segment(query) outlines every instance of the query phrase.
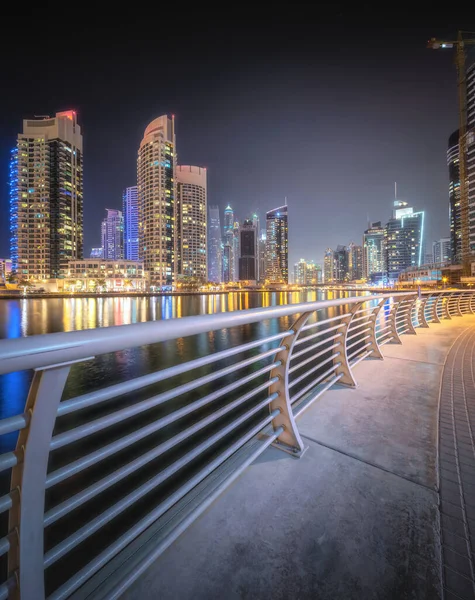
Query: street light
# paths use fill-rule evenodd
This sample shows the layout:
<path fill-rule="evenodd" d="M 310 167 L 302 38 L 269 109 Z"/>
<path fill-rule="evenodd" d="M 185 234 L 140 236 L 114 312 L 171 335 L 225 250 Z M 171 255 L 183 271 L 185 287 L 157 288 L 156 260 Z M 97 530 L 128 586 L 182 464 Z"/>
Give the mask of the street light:
<path fill-rule="evenodd" d="M 444 290 L 446 288 L 446 284 L 448 280 L 449 279 L 445 276 L 443 277 L 442 278 L 443 286 Z"/>

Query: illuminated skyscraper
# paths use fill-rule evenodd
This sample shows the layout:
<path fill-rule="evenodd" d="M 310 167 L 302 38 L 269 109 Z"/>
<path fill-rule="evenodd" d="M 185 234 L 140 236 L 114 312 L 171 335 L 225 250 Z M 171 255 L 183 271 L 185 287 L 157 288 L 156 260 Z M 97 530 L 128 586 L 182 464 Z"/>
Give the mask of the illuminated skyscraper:
<path fill-rule="evenodd" d="M 362 246 L 357 245 L 351 242 L 348 248 L 348 271 L 349 279 L 352 281 L 361 279 L 363 275 L 363 250 Z"/>
<path fill-rule="evenodd" d="M 207 236 L 206 232 L 207 204 L 207 173 L 205 168 L 193 166 L 177 166 L 177 217 L 176 221 L 177 231 L 177 244 L 178 274 L 198 278 L 205 282 L 207 281 Z"/>
<path fill-rule="evenodd" d="M 348 281 L 350 277 L 349 272 L 349 254 L 348 247 L 342 245 L 338 245 L 334 253 L 333 272 L 333 280 L 337 282 L 343 282 Z"/>
<path fill-rule="evenodd" d="M 241 252 L 239 260 L 239 280 L 256 281 L 256 265 L 257 261 L 256 252 L 256 242 L 257 232 L 251 220 L 245 220 L 240 229 L 240 250 Z"/>
<path fill-rule="evenodd" d="M 327 248 L 325 252 L 324 259 L 324 283 L 330 283 L 334 281 L 334 252 L 331 248 Z"/>
<path fill-rule="evenodd" d="M 449 237 L 445 237 L 433 242 L 432 262 L 436 264 L 446 264 L 450 262 L 451 258 L 451 240 Z"/>
<path fill-rule="evenodd" d="M 10 239 L 12 266 L 22 277 L 29 279 L 40 279 L 59 278 L 67 276 L 69 260 L 83 258 L 83 167 L 81 131 L 74 111 L 58 112 L 54 118 L 45 117 L 23 120 L 23 132 L 18 135 L 16 147 L 12 150 L 10 169 Z"/>
<path fill-rule="evenodd" d="M 258 243 L 258 251 L 259 273 L 259 281 L 264 282 L 266 277 L 266 230 L 262 229 L 260 232 Z"/>
<path fill-rule="evenodd" d="M 269 282 L 288 283 L 288 213 L 287 206 L 285 205 L 266 212 L 266 278 Z"/>
<path fill-rule="evenodd" d="M 305 259 L 301 258 L 298 263 L 294 264 L 294 283 L 298 285 L 307 285 L 307 264 Z"/>
<path fill-rule="evenodd" d="M 408 268 L 419 266 L 423 263 L 423 255 L 424 241 L 423 237 L 424 221 L 424 211 L 414 212 L 413 208 L 408 206 L 408 203 L 395 199 L 394 204 L 393 216 L 388 222 L 385 229 L 385 239 L 384 243 L 385 253 L 385 265 L 387 272 L 387 276 L 390 281 L 396 281 L 400 273 Z"/>
<path fill-rule="evenodd" d="M 234 225 L 234 212 L 232 208 L 228 205 L 225 210 L 224 213 L 224 227 L 223 225 L 224 233 L 224 237 L 226 237 L 226 233 L 231 230 L 232 232 Z"/>
<path fill-rule="evenodd" d="M 164 115 L 152 121 L 146 128 L 138 153 L 137 175 L 138 179 L 139 229 L 139 257 L 144 263 L 144 270 L 150 273 L 151 280 L 158 286 L 172 286 L 175 282 L 177 269 L 176 252 L 176 146 L 174 124 L 174 119 Z"/>
<path fill-rule="evenodd" d="M 217 283 L 222 283 L 223 279 L 223 272 L 222 251 L 221 249 L 222 243 L 220 222 L 219 207 L 217 206 L 209 206 L 208 235 L 208 278 L 210 282 Z"/>
<path fill-rule="evenodd" d="M 123 206 L 124 228 L 124 258 L 128 260 L 139 260 L 139 253 L 138 202 L 138 197 L 137 186 L 133 186 L 125 189 L 123 193 Z"/>
<path fill-rule="evenodd" d="M 103 251 L 102 258 L 112 260 L 124 259 L 123 240 L 124 224 L 122 212 L 114 209 L 106 209 L 107 216 L 102 222 L 101 230 L 102 242 L 102 247 Z"/>
<path fill-rule="evenodd" d="M 455 264 L 460 263 L 461 259 L 461 237 L 462 233 L 461 228 L 460 193 L 459 155 L 459 136 L 458 130 L 450 135 L 448 146 L 447 155 L 447 161 L 449 172 L 449 220 L 450 230 L 451 252 L 452 259 Z"/>
<path fill-rule="evenodd" d="M 384 244 L 385 230 L 380 221 L 371 223 L 369 228 L 363 233 L 363 276 L 368 279 L 377 274 L 382 275 L 385 270 L 384 261 L 384 253 L 383 248 Z"/>

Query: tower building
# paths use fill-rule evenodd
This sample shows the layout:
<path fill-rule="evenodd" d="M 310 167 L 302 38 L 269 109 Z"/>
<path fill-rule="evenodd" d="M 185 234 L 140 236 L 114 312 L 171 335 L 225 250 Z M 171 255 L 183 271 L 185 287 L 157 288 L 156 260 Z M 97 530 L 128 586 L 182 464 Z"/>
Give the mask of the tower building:
<path fill-rule="evenodd" d="M 385 230 L 380 221 L 371 223 L 369 228 L 363 233 L 363 276 L 368 279 L 377 274 L 381 275 L 385 271 L 384 256 L 384 244 Z"/>
<path fill-rule="evenodd" d="M 102 221 L 101 232 L 103 253 L 102 254 L 102 258 L 112 260 L 124 259 L 123 244 L 123 240 L 124 224 L 122 212 L 114 209 L 106 209 L 106 218 Z"/>
<path fill-rule="evenodd" d="M 239 260 L 239 280 L 256 281 L 256 264 L 257 260 L 256 253 L 256 241 L 257 233 L 256 229 L 253 225 L 251 220 L 245 220 L 240 229 L 240 250 L 241 252 Z"/>
<path fill-rule="evenodd" d="M 146 128 L 138 153 L 137 171 L 139 218 L 139 257 L 143 261 L 145 271 L 149 272 L 151 280 L 158 286 L 170 286 L 175 283 L 177 270 L 176 251 L 176 147 L 174 119 L 164 115 L 153 120 Z"/>
<path fill-rule="evenodd" d="M 221 247 L 222 245 L 219 206 L 210 206 L 209 209 L 208 245 L 208 278 L 211 283 L 222 283 L 223 279 L 223 267 L 222 252 Z"/>
<path fill-rule="evenodd" d="M 394 204 L 393 216 L 388 222 L 385 229 L 385 239 L 384 243 L 385 251 L 385 264 L 387 271 L 387 276 L 390 281 L 396 281 L 400 273 L 410 267 L 420 266 L 423 262 L 423 256 L 424 240 L 423 236 L 424 224 L 424 211 L 414 212 L 413 208 L 408 206 L 408 203 L 395 199 Z"/>
<path fill-rule="evenodd" d="M 138 211 L 138 197 L 137 186 L 133 186 L 125 189 L 123 193 L 123 207 L 124 229 L 124 258 L 127 260 L 139 260 L 139 229 L 138 224 L 139 220 Z"/>
<path fill-rule="evenodd" d="M 23 132 L 18 134 L 16 147 L 11 151 L 10 174 L 10 246 L 13 269 L 26 279 L 38 279 L 61 278 L 67 276 L 69 260 L 83 258 L 83 142 L 80 127 L 77 122 L 76 111 L 58 112 L 55 117 L 40 117 L 23 120 Z"/>
<path fill-rule="evenodd" d="M 285 205 L 266 212 L 266 264 L 265 268 L 266 274 L 266 280 L 272 283 L 288 283 L 288 207 Z"/>

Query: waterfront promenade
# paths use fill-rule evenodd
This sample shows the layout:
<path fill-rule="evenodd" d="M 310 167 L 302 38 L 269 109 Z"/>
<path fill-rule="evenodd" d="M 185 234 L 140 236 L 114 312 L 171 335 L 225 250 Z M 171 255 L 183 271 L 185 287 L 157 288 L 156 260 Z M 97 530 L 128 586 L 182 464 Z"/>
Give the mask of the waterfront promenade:
<path fill-rule="evenodd" d="M 475 599 L 474 574 L 475 522 L 475 457 L 473 439 L 475 420 L 475 389 L 473 371 L 475 344 L 475 316 L 468 315 L 417 329 L 417 335 L 403 335 L 403 344 L 383 346 L 384 361 L 367 359 L 356 366 L 357 389 L 334 386 L 297 419 L 307 450 L 299 460 L 274 448 L 267 449 L 134 583 L 123 597 L 129 599 L 207 599 L 218 598 L 329 599 Z M 111 572 L 114 580 L 121 575 Z"/>

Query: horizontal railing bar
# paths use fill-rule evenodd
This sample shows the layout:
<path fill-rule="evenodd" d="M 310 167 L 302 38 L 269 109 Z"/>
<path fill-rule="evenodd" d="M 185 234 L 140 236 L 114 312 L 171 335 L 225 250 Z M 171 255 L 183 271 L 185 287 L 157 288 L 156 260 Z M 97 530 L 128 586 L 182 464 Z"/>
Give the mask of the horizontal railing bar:
<path fill-rule="evenodd" d="M 348 355 L 348 360 L 350 360 L 359 354 L 371 345 L 371 342 L 368 342 L 360 348 L 356 350 L 352 353 Z"/>
<path fill-rule="evenodd" d="M 318 377 L 313 381 L 308 384 L 294 396 L 291 400 L 292 404 L 297 401 L 310 389 L 319 383 L 323 380 L 335 370 L 342 365 L 340 362 L 336 363 L 325 372 Z"/>
<path fill-rule="evenodd" d="M 7 536 L 2 538 L 0 538 L 0 556 L 2 556 L 8 552 L 10 548 L 10 542 Z"/>
<path fill-rule="evenodd" d="M 351 316 L 351 313 L 344 313 L 346 314 L 339 315 L 322 320 L 309 324 L 303 326 L 300 330 L 300 332 L 302 332 L 318 326 L 320 326 L 328 323 L 333 322 L 336 320 L 341 320 L 341 319 L 346 317 Z"/>
<path fill-rule="evenodd" d="M 358 310 L 354 312 L 354 314 L 358 314 L 367 312 L 371 312 L 375 310 L 377 307 L 376 303 L 373 307 L 369 307 L 361 309 L 358 309 Z M 356 319 L 351 320 L 354 321 L 358 319 Z"/>
<path fill-rule="evenodd" d="M 353 324 L 360 321 L 364 320 L 367 322 L 369 322 L 369 320 L 374 318 L 375 315 L 373 314 L 369 314 L 371 315 L 365 315 L 361 317 L 353 318 L 351 321 L 349 329 L 352 329 Z"/>
<path fill-rule="evenodd" d="M 384 327 L 382 327 L 376 328 L 376 334 L 382 333 L 381 332 L 391 328 L 392 326 L 392 324 L 389 324 Z"/>
<path fill-rule="evenodd" d="M 46 553 L 44 557 L 44 567 L 48 568 L 62 557 L 132 505 L 195 459 L 212 446 L 227 435 L 235 431 L 252 416 L 267 406 L 272 401 L 269 396 L 265 400 L 256 405 L 231 423 L 211 436 L 156 475 L 131 492 L 80 528 Z M 277 414 L 281 411 L 277 409 Z"/>
<path fill-rule="evenodd" d="M 0 457 L 0 472 L 11 468 L 17 465 L 18 461 L 17 456 L 12 452 L 6 452 L 8 453 L 1 454 Z"/>
<path fill-rule="evenodd" d="M 17 585 L 17 580 L 15 576 L 11 576 L 6 582 L 0 585 L 0 600 L 7 600 L 14 589 L 16 589 Z"/>
<path fill-rule="evenodd" d="M 254 348 L 264 344 L 279 340 L 294 333 L 293 330 L 289 330 L 251 342 L 231 348 L 165 369 L 110 386 L 60 403 L 58 410 L 58 416 L 71 413 L 72 412 L 131 392 L 136 390 L 207 365 Z"/>
<path fill-rule="evenodd" d="M 337 330 L 343 328 L 341 327 L 345 327 L 345 323 L 342 323 L 342 324 L 330 327 L 326 329 L 304 337 L 303 338 L 299 338 L 295 341 L 294 346 L 294 347 L 311 340 L 321 336 L 329 332 Z"/>
<path fill-rule="evenodd" d="M 24 414 L 20 414 L 22 415 L 17 415 L 0 420 L 0 435 L 3 435 L 23 429 L 27 426 L 29 419 L 28 415 Z"/>
<path fill-rule="evenodd" d="M 306 348 L 297 352 L 293 353 L 292 354 L 290 358 L 291 361 L 298 357 L 303 355 L 322 345 L 327 343 L 333 340 L 343 336 L 342 332 L 339 333 L 329 337 Z M 292 373 L 292 370 L 288 371 Z"/>
<path fill-rule="evenodd" d="M 364 325 L 365 326 L 364 329 L 361 330 L 349 336 L 347 336 L 346 340 L 347 342 L 359 336 L 366 331 L 371 329 L 373 325 L 369 324 L 369 325 L 365 323 L 354 329 L 360 329 L 360 327 Z"/>
<path fill-rule="evenodd" d="M 142 467 L 198 432 L 212 423 L 241 405 L 254 396 L 265 390 L 278 381 L 278 377 L 273 377 L 267 382 L 237 399 L 224 407 L 186 429 L 170 439 L 115 471 L 51 509 L 44 516 L 44 526 L 48 527 L 66 514 L 85 503 Z M 269 403 L 278 397 L 278 393 L 273 393 L 268 397 Z"/>
<path fill-rule="evenodd" d="M 341 342 L 338 342 L 329 347 L 324 349 L 318 353 L 309 357 L 306 359 L 291 367 L 288 372 L 290 374 L 323 355 L 333 349 L 341 345 Z"/>
<path fill-rule="evenodd" d="M 326 359 L 313 367 L 294 380 L 288 383 L 288 388 L 289 390 L 303 380 L 326 364 L 330 362 L 336 358 L 341 355 L 341 352 L 336 352 Z"/>
<path fill-rule="evenodd" d="M 394 339 L 394 336 L 391 336 L 391 337 L 381 342 L 378 342 L 379 345 L 382 346 Z"/>
<path fill-rule="evenodd" d="M 347 351 L 354 347 L 355 346 L 359 343 L 364 341 L 365 340 L 370 338 L 371 336 L 369 335 L 367 335 L 354 342 L 346 347 Z"/>
<path fill-rule="evenodd" d="M 361 356 L 352 362 L 351 367 L 353 367 L 353 368 L 360 362 L 366 358 L 374 352 L 374 350 L 372 349 L 368 351 L 367 351 Z"/>
<path fill-rule="evenodd" d="M 339 306 L 349 305 L 362 302 L 362 296 L 354 297 L 262 308 L 169 319 L 159 321 L 81 330 L 70 332 L 53 333 L 3 340 L 0 346 L 0 374 L 22 370 L 47 367 L 55 364 L 90 358 L 89 357 L 123 350 L 127 348 L 151 344 L 242 325 Z M 374 300 L 398 296 L 395 294 L 384 294 L 370 297 Z"/>
<path fill-rule="evenodd" d="M 120 422 L 160 405 L 197 388 L 227 375 L 232 374 L 241 369 L 254 363 L 274 355 L 282 351 L 283 347 L 277 347 L 204 376 L 135 404 L 114 412 L 91 422 L 57 435 L 53 437 L 50 446 L 50 450 L 55 450 L 69 444 L 79 440 Z"/>
<path fill-rule="evenodd" d="M 339 374 L 327 382 L 321 389 L 316 392 L 315 396 L 310 398 L 304 403 L 298 406 L 293 413 L 295 418 L 297 418 L 310 406 L 326 391 L 330 388 L 336 383 L 343 377 L 343 373 Z"/>
<path fill-rule="evenodd" d="M 236 441 L 220 455 L 213 460 L 161 504 L 156 507 L 141 520 L 116 540 L 66 582 L 51 595 L 48 600 L 65 600 L 86 581 L 150 526 L 168 510 L 229 458 L 242 446 L 257 434 L 277 416 L 280 411 L 276 409 L 260 423 L 244 435 L 242 439 Z M 264 449 L 282 434 L 284 428 L 279 426 L 263 443 Z"/>
<path fill-rule="evenodd" d="M 11 494 L 12 493 L 10 493 L 0 497 L 0 514 L 9 510 L 10 510 L 13 505 L 13 500 Z"/>

